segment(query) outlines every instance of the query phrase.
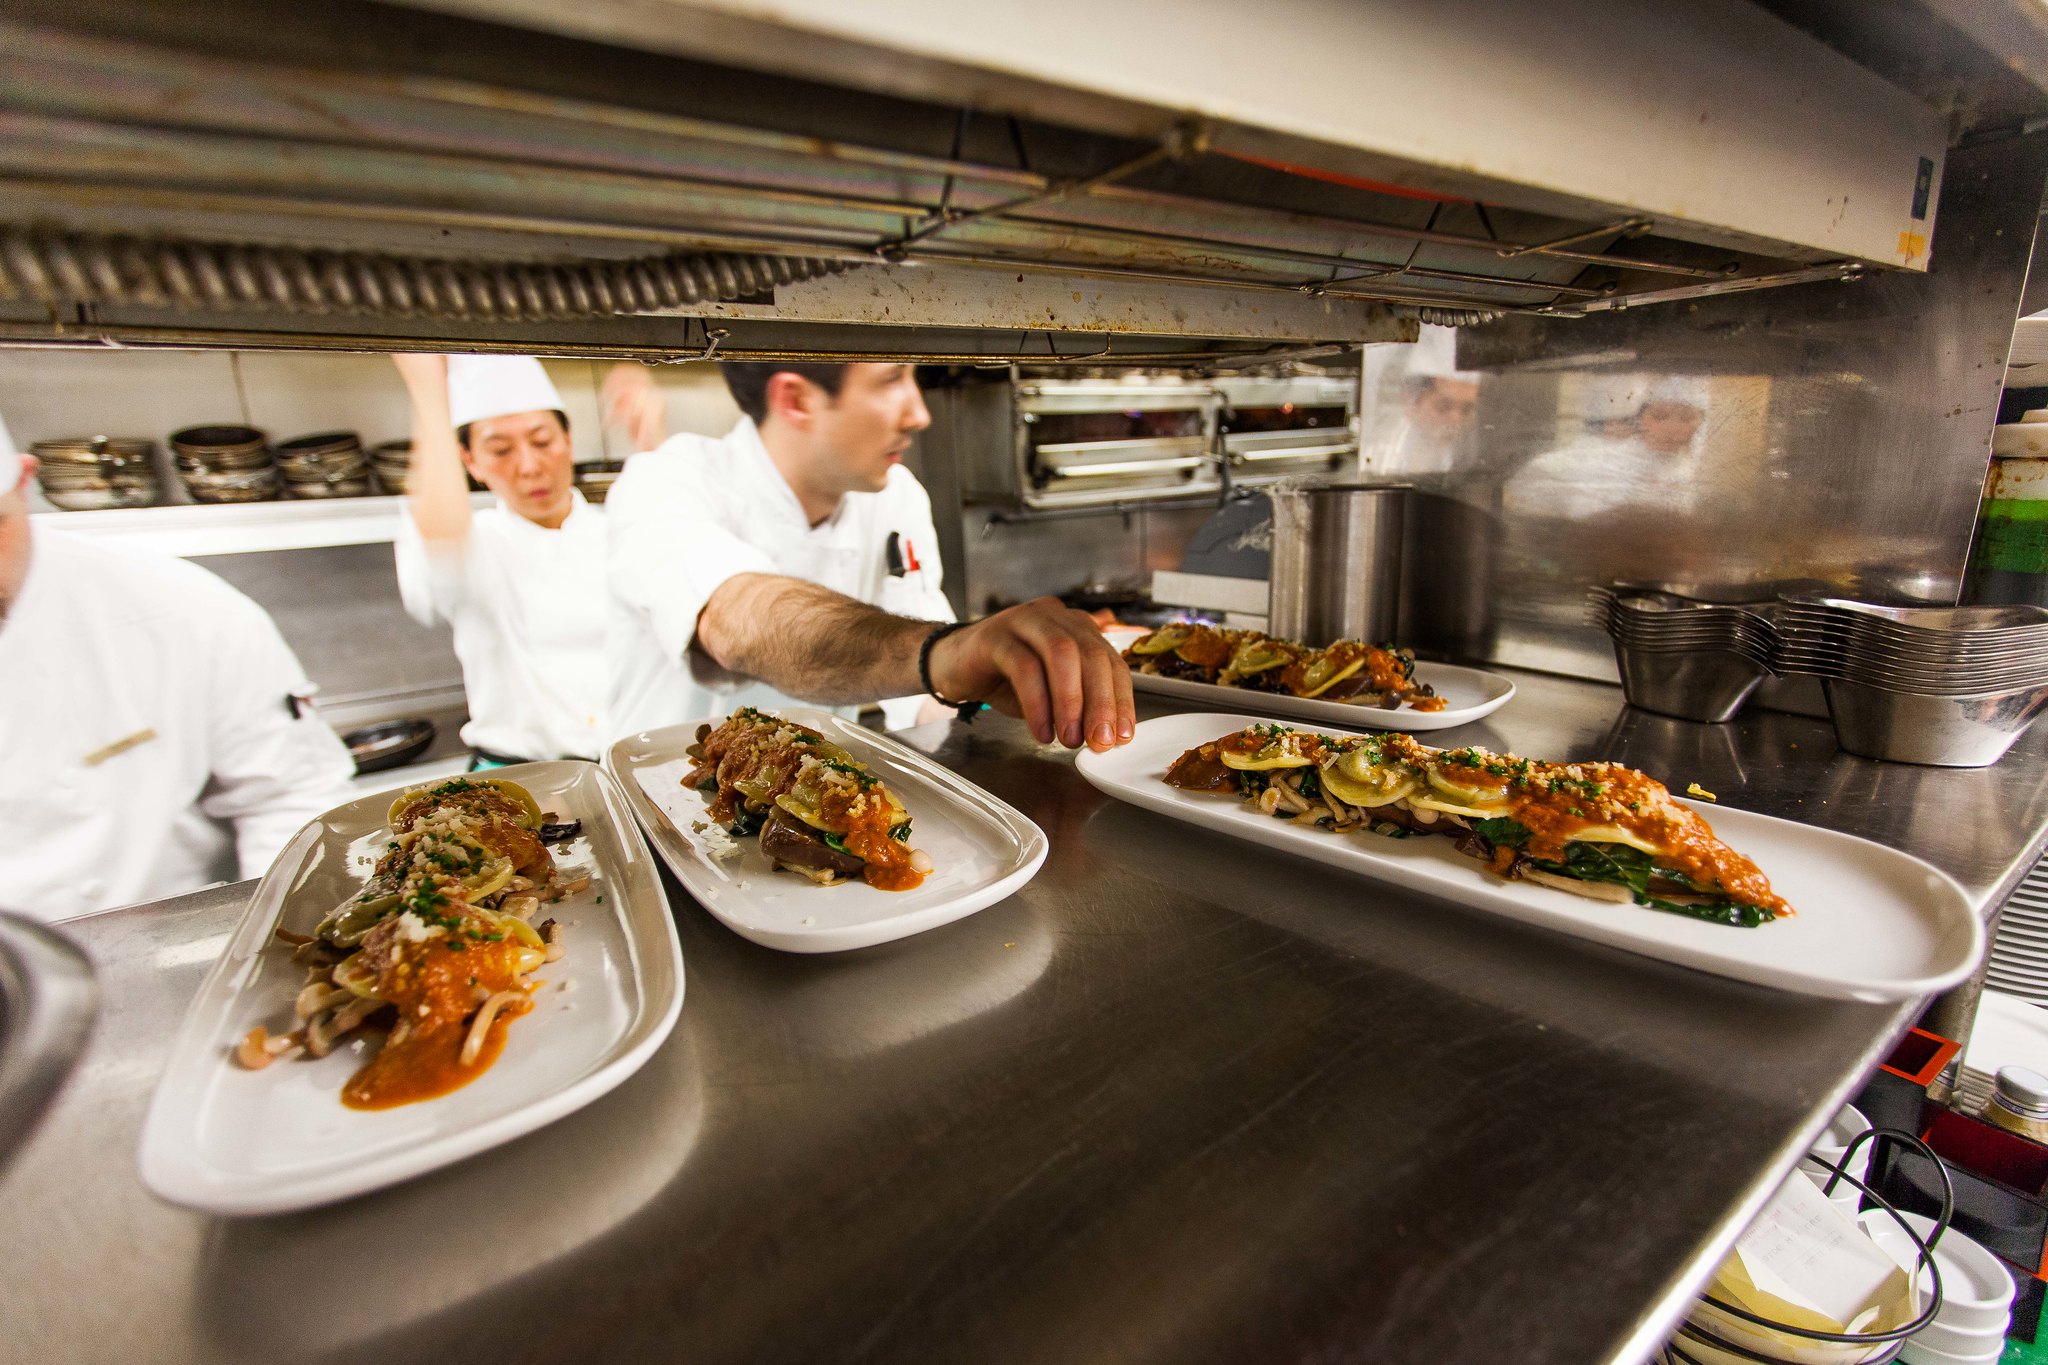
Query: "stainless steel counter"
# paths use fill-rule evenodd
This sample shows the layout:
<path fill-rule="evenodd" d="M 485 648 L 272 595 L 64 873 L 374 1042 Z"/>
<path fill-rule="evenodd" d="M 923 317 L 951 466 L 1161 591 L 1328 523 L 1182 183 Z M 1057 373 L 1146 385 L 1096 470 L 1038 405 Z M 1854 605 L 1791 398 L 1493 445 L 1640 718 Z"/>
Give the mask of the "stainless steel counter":
<path fill-rule="evenodd" d="M 231 887 L 71 925 L 102 968 L 106 1012 L 87 1062 L 0 1186 L 0 1356 L 20 1361 L 735 1362 L 897 1361 L 1074 1362 L 1636 1362 L 1660 1341 L 1724 1246 L 1917 1010 L 1824 1002 L 1738 985 L 1478 916 L 1223 842 L 1103 799 L 1017 725 L 994 719 L 923 733 L 944 761 L 1026 810 L 1051 836 L 1052 856 L 1024 893 L 954 926 L 847 957 L 801 958 L 755 948 L 709 921 L 674 885 L 689 988 L 677 1033 L 639 1074 L 609 1096 L 541 1132 L 417 1182 L 308 1215 L 228 1222 L 160 1205 L 137 1184 L 134 1145 L 169 1033 L 250 891 Z M 1837 755 L 1825 722 L 1769 714 L 1714 729 L 1625 712 L 1609 687 L 1522 674 L 1523 695 L 1491 721 L 1447 736 L 1558 757 L 1610 756 L 1717 792 L 1723 801 L 1866 835 L 1922 854 L 1987 900 L 2020 874 L 2048 825 L 2047 734 L 2032 736 L 1999 768 L 1972 772 L 1881 766 Z"/>

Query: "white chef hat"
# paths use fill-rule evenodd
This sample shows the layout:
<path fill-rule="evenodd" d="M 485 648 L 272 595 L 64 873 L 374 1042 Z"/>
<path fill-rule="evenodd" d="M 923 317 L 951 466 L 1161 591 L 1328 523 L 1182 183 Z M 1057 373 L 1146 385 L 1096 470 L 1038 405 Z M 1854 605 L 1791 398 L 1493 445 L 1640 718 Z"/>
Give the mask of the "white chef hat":
<path fill-rule="evenodd" d="M 1627 374 L 1623 375 L 1596 375 L 1588 379 L 1583 396 L 1583 420 L 1589 423 L 1619 422 L 1634 418 L 1640 412 L 1648 385 L 1642 376 Z"/>
<path fill-rule="evenodd" d="M 1421 323 L 1417 341 L 1410 352 L 1406 373 L 1410 379 L 1444 379 L 1465 382 L 1475 382 L 1481 377 L 1477 372 L 1457 369 L 1455 361 L 1456 328 Z"/>
<path fill-rule="evenodd" d="M 14 490 L 20 479 L 22 462 L 5 424 L 4 418 L 0 418 L 0 496 L 4 496 Z"/>
<path fill-rule="evenodd" d="M 562 399 L 537 359 L 525 356 L 483 355 L 454 355 L 449 357 L 448 378 L 451 420 L 456 429 L 489 418 L 534 411 L 564 411 Z"/>
<path fill-rule="evenodd" d="M 1643 403 L 1669 403 L 1688 405 L 1704 413 L 1708 405 L 1708 382 L 1700 377 L 1678 374 L 1656 376 L 1647 386 L 1642 399 Z"/>

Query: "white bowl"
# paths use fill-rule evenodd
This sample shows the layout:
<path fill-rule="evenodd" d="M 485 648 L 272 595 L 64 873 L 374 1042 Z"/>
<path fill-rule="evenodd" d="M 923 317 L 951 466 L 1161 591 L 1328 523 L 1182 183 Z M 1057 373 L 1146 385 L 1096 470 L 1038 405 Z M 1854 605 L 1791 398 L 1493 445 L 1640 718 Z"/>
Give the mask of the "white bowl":
<path fill-rule="evenodd" d="M 1852 1106 L 1845 1106 L 1830 1122 L 1824 1133 L 1814 1144 L 1808 1157 L 1800 1162 L 1799 1168 L 1813 1174 L 1823 1186 L 1833 1172 L 1823 1162 L 1838 1166 L 1851 1142 L 1873 1127 L 1866 1116 Z M 1846 1168 L 1846 1174 L 1861 1180 L 1866 1178 L 1873 1143 L 1867 1141 L 1858 1147 L 1855 1158 Z M 1843 1187 L 1843 1182 L 1837 1182 L 1837 1194 Z M 1859 1200 L 1862 1192 L 1855 1191 Z"/>
<path fill-rule="evenodd" d="M 1694 1304 L 1686 1321 L 1735 1346 L 1742 1347 L 1788 1365 L 1857 1365 L 1885 1354 L 1893 1343 L 1856 1344 L 1811 1340 L 1756 1325 L 1717 1309 L 1703 1300 Z M 1723 1361 L 1739 1361 L 1743 1358 L 1713 1349 L 1702 1343 L 1688 1342 L 1687 1351 L 1717 1364 Z M 1710 1358 L 1701 1354 L 1712 1350 Z"/>
<path fill-rule="evenodd" d="M 1943 1288 L 1943 1304 L 1934 1322 L 1964 1335 L 1985 1336 L 1995 1332 L 2001 1340 L 2009 1323 L 2009 1307 L 2016 1288 L 2010 1274 L 1996 1256 L 1951 1228 L 1932 1250 Z M 1917 1262 L 1917 1251 L 1889 1214 L 1878 1208 L 1862 1214 L 1859 1220 L 1876 1244 L 1909 1272 Z M 1908 1226 L 1923 1239 L 1932 1234 L 1934 1221 L 1920 1214 L 1903 1213 Z"/>
<path fill-rule="evenodd" d="M 1991 1365 L 2000 1359 L 2005 1342 L 2002 1335 L 1988 1347 L 1986 1352 L 1972 1355 L 1956 1355 L 1924 1345 L 1917 1337 L 1906 1342 L 1897 1359 L 1905 1365 Z"/>
<path fill-rule="evenodd" d="M 2003 1351 L 2005 1340 L 2005 1329 L 1964 1329 L 1944 1324 L 1938 1319 L 1908 1340 L 1916 1348 L 1937 1352 L 1957 1360 L 1996 1360 Z M 1948 1365 L 1946 1359 L 1936 1365 Z"/>

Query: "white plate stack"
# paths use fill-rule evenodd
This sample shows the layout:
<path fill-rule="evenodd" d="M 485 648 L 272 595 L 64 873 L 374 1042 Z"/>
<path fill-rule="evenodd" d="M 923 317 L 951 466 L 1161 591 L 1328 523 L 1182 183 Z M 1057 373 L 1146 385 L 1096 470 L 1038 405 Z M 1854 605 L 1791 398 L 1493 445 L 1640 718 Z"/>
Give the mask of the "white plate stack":
<path fill-rule="evenodd" d="M 1898 1358 L 1905 1365 L 1990 1365 L 2002 1357 L 2015 1285 L 2009 1273 L 1996 1256 L 1951 1228 L 1942 1234 L 1932 1252 L 1942 1291 L 1942 1303 L 1932 1323 L 1907 1340 Z M 1887 1213 L 1874 1209 L 1859 1219 L 1875 1241 L 1901 1266 L 1910 1270 L 1917 1264 L 1917 1250 Z M 1933 1233 L 1933 1221 L 1919 1214 L 1903 1213 L 1904 1220 L 1923 1241 Z M 1923 1289 L 1927 1286 L 1926 1271 L 1921 1272 Z"/>
<path fill-rule="evenodd" d="M 2048 858 L 2033 869 L 2007 901 L 1994 936 L 1986 976 L 1987 986 L 2048 1007 Z"/>

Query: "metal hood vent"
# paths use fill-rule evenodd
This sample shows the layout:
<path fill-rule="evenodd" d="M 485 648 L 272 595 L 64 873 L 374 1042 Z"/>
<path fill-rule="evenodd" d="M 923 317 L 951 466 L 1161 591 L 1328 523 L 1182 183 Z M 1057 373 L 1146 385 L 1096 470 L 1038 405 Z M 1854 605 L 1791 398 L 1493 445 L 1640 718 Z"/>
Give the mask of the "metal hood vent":
<path fill-rule="evenodd" d="M 1184 42 L 1191 23 L 1211 39 L 1245 20 L 1237 6 L 1108 6 L 1099 46 L 1060 70 L 1042 42 L 1013 54 L 1032 74 L 998 74 L 992 44 L 1019 36 L 972 6 L 925 32 L 921 0 L 858 7 L 869 39 L 840 33 L 853 10 L 791 2 L 771 21 L 737 0 L 594 0 L 578 6 L 463 0 L 464 17 L 350 0 L 315 6 L 259 0 L 168 7 L 135 0 L 18 0 L 0 27 L 0 340 L 315 345 L 526 345 L 576 353 L 885 355 L 1034 363 L 1269 356 L 1413 337 L 1416 319 L 1460 324 L 1511 313 L 1563 315 L 1924 264 L 1943 147 L 1939 115 L 1741 0 L 1672 0 L 1657 23 L 1683 12 L 1686 66 L 1665 110 L 1631 85 L 1640 132 L 1617 144 L 1594 86 L 1579 93 L 1588 156 L 1634 146 L 1645 193 L 1633 203 L 1611 165 L 1583 173 L 1546 138 L 1559 98 L 1529 95 L 1529 129 L 1478 130 L 1470 109 L 1501 102 L 1485 77 L 1524 36 L 1509 0 L 1390 6 L 1409 17 L 1387 31 L 1420 64 L 1439 59 L 1444 45 L 1416 16 L 1459 9 L 1462 70 L 1436 162 L 1360 146 L 1366 80 L 1326 95 L 1333 117 L 1287 132 L 1285 99 L 1145 103 L 1136 93 L 1162 56 L 1133 45 L 1149 14 L 1188 92 L 1225 82 L 1217 45 Z M 1725 111 L 1749 134 L 1797 111 L 1817 130 L 1804 154 L 1774 143 L 1732 149 L 1668 127 Z M 1701 184 L 1696 210 L 1662 202 L 1660 152 L 1699 152 L 1724 177 L 1759 164 L 1749 182 Z M 1341 47 L 1370 33 L 1345 16 L 1389 6 L 1281 0 Z M 1718 98 L 1707 79 L 1734 49 L 1763 64 Z M 1640 20 L 1614 28 L 1608 50 L 1663 41 Z M 1275 51 L 1265 89 L 1306 61 L 1293 43 Z M 1873 226 L 1894 219 L 1922 228 L 1880 251 Z M 1521 182 L 1505 174 L 1518 135 L 1529 154 Z M 1800 216 L 1836 197 L 1835 227 Z M 1401 58 L 1359 46 L 1359 71 Z M 1576 23 L 1603 6 L 1578 0 Z"/>

